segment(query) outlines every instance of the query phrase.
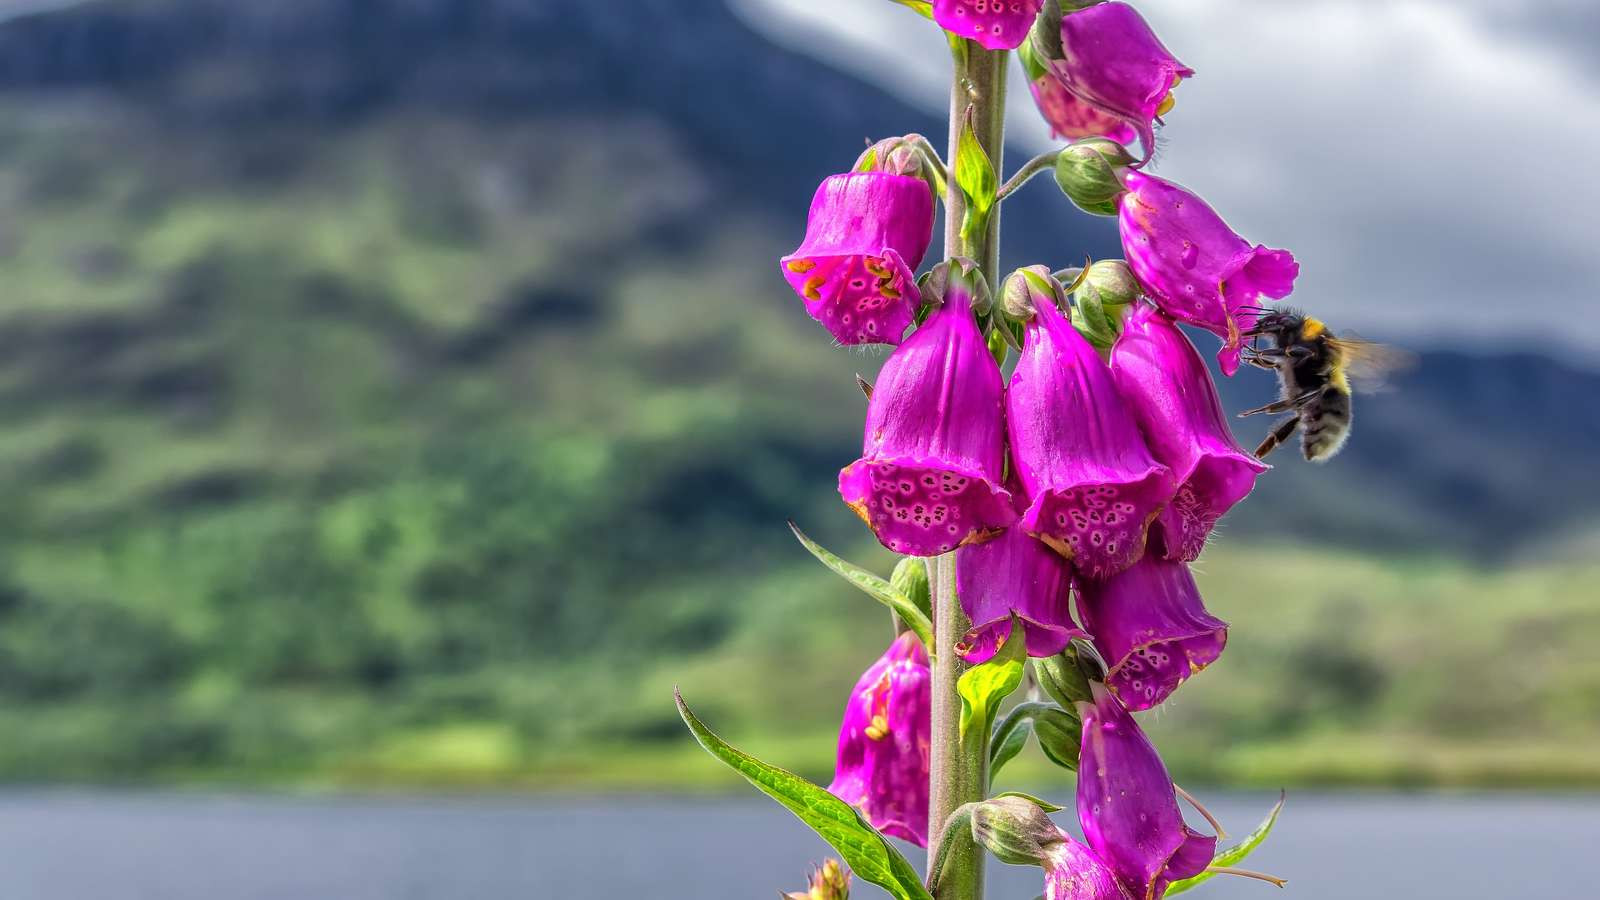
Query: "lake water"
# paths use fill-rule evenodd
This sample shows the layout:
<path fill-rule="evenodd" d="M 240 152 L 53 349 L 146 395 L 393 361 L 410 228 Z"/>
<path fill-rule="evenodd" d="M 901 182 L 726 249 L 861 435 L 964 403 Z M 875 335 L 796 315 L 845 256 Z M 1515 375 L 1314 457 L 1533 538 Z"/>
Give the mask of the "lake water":
<path fill-rule="evenodd" d="M 45 791 L 0 793 L 0 899 L 9 900 L 428 900 L 611 898 L 622 900 L 745 900 L 801 887 L 806 867 L 829 851 L 786 812 L 757 798 L 700 799 L 662 798 L 288 797 Z M 1191 897 L 1327 900 L 1358 898 L 1446 898 L 1456 900 L 1586 896 L 1600 835 L 1600 797 L 1347 795 L 1292 794 L 1276 833 L 1248 864 L 1291 879 L 1287 894 L 1259 882 L 1218 877 Z M 1247 832 L 1275 799 L 1269 795 L 1207 794 L 1208 805 L 1236 835 Z M 1030 900 L 1039 893 L 1039 870 L 990 864 L 992 900 Z M 863 884 L 857 897 L 883 896 Z"/>

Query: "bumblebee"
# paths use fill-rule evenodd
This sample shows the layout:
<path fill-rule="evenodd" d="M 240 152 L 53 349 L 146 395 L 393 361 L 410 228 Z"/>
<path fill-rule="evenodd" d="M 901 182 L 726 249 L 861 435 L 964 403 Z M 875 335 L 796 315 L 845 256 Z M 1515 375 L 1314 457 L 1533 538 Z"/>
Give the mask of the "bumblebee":
<path fill-rule="evenodd" d="M 1278 373 L 1281 386 L 1281 400 L 1238 414 L 1242 417 L 1263 414 L 1293 413 L 1278 423 L 1255 450 L 1256 457 L 1263 458 L 1300 430 L 1303 456 L 1310 462 L 1324 462 L 1338 453 L 1348 439 L 1352 423 L 1352 379 L 1367 389 L 1377 389 L 1386 375 L 1409 365 L 1410 357 L 1400 351 L 1348 335 L 1334 336 L 1322 321 L 1290 309 L 1258 309 L 1262 314 L 1252 329 L 1241 334 L 1250 341 L 1244 352 L 1244 362 Z M 1268 338 L 1273 346 L 1259 347 L 1261 338 Z"/>

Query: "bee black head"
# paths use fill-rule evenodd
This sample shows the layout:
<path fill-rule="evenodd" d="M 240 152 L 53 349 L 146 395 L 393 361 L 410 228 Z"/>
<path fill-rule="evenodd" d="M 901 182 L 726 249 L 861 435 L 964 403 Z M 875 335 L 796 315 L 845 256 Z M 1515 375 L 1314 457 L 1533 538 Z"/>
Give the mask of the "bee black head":
<path fill-rule="evenodd" d="M 1243 333 L 1245 337 L 1266 336 L 1298 336 L 1306 318 L 1298 311 L 1290 308 L 1279 308 L 1275 309 L 1260 307 L 1253 308 L 1262 311 L 1251 328 Z"/>

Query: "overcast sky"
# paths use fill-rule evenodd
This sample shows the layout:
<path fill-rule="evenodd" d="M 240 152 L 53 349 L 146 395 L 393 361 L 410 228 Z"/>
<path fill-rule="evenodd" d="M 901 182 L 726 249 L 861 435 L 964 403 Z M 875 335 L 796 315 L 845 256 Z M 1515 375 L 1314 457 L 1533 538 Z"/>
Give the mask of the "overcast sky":
<path fill-rule="evenodd" d="M 1375 338 L 1426 344 L 1458 337 L 1501 345 L 1579 349 L 1588 365 L 1600 358 L 1600 0 L 1179 0 L 1145 0 L 1136 3 L 1175 54 L 1198 73 L 1178 89 L 1154 171 L 1200 192 L 1249 240 L 1292 249 L 1303 264 L 1295 302 Z M 934 26 L 889 0 L 733 0 L 733 5 L 773 38 L 874 80 L 913 103 L 942 110 L 947 98 L 948 55 Z M 1046 136 L 1014 68 L 1012 107 L 1013 137 L 1045 147 Z"/>

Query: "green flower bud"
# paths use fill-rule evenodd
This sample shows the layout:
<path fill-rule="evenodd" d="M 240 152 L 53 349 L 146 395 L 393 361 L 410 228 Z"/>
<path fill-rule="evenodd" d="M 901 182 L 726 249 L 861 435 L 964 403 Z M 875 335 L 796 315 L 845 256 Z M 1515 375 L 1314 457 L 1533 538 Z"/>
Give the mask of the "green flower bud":
<path fill-rule="evenodd" d="M 1062 191 L 1080 208 L 1093 214 L 1109 216 L 1116 215 L 1118 197 L 1126 191 L 1120 178 L 1120 171 L 1135 161 L 1122 145 L 1105 138 L 1088 138 L 1074 143 L 1062 150 L 1057 159 L 1055 173 L 1056 180 Z"/>
<path fill-rule="evenodd" d="M 1013 321 L 1024 322 L 1030 320 L 1041 303 L 1053 303 L 1063 312 L 1069 307 L 1064 287 L 1052 276 L 1048 266 L 1036 265 L 1015 270 L 1002 285 L 1001 312 Z"/>
<path fill-rule="evenodd" d="M 975 261 L 962 257 L 955 257 L 940 263 L 918 280 L 925 301 L 934 305 L 942 305 L 946 293 L 953 289 L 964 289 L 972 298 L 972 310 L 979 315 L 986 315 L 993 306 L 993 296 L 987 281 Z"/>
<path fill-rule="evenodd" d="M 1124 260 L 1101 260 L 1092 263 L 1079 276 L 1072 291 L 1073 305 L 1072 321 L 1075 327 L 1099 349 L 1108 349 L 1120 334 L 1125 317 L 1132 304 L 1143 295 L 1143 289 Z"/>
<path fill-rule="evenodd" d="M 1063 842 L 1062 832 L 1033 800 L 1018 796 L 1002 796 L 973 805 L 971 813 L 971 830 L 974 841 L 988 849 L 1000 861 L 1013 865 L 1046 865 L 1052 848 Z"/>
<path fill-rule="evenodd" d="M 902 557 L 895 566 L 890 579 L 891 586 L 907 597 L 925 614 L 932 618 L 931 601 L 931 589 L 926 562 L 922 557 Z"/>
<path fill-rule="evenodd" d="M 1054 656 L 1032 659 L 1034 675 L 1038 683 L 1048 696 L 1065 709 L 1074 709 L 1077 702 L 1091 702 L 1093 697 L 1090 687 L 1090 681 L 1079 661 L 1077 649 L 1082 643 L 1076 641 L 1063 652 Z"/>
<path fill-rule="evenodd" d="M 1049 709 L 1035 716 L 1033 723 L 1035 736 L 1043 753 L 1055 764 L 1071 771 L 1077 771 L 1082 740 L 1082 723 L 1076 712 L 1062 709 Z"/>

